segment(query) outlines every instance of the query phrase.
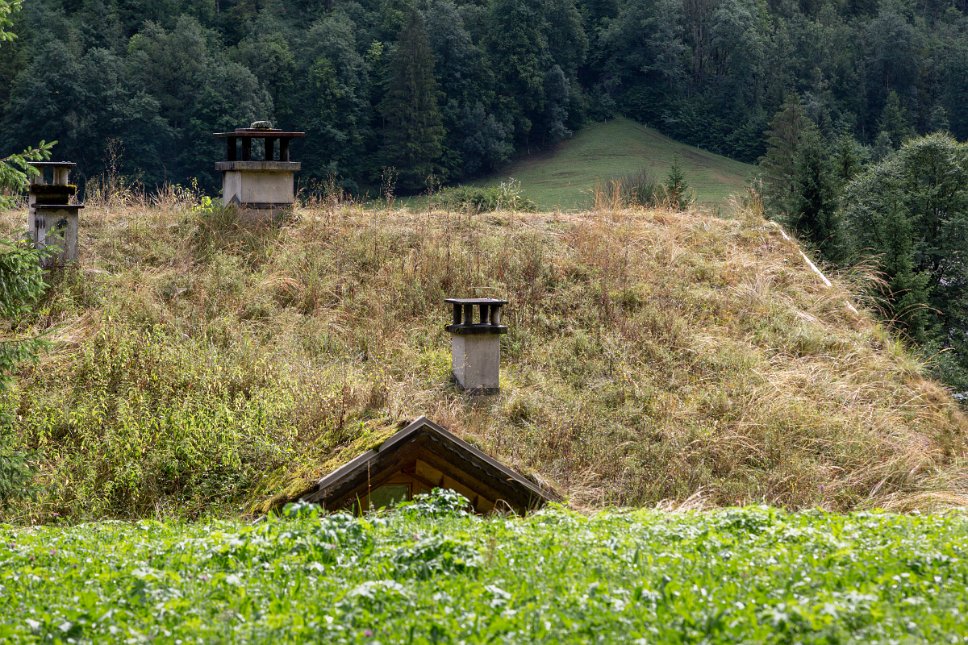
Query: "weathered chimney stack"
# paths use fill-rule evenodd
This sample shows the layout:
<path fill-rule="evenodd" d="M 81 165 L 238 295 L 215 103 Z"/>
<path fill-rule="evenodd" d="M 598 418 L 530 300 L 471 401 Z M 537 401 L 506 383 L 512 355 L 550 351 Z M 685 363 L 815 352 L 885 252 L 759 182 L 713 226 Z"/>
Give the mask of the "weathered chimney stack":
<path fill-rule="evenodd" d="M 508 301 L 488 298 L 470 299 L 455 299 L 445 300 L 453 306 L 453 322 L 445 328 L 452 334 L 452 361 L 453 375 L 458 385 L 472 395 L 498 394 L 500 387 L 500 335 L 507 333 L 508 327 L 501 324 L 501 309 Z M 475 307 L 479 312 L 475 316 Z"/>
<path fill-rule="evenodd" d="M 239 128 L 231 132 L 215 133 L 215 137 L 226 139 L 226 160 L 217 163 L 215 168 L 223 174 L 223 205 L 233 205 L 271 217 L 291 210 L 295 200 L 294 176 L 301 168 L 301 163 L 290 161 L 290 145 L 292 140 L 305 137 L 305 132 L 284 131 L 272 128 L 272 124 L 266 121 L 254 122 L 249 128 Z M 261 155 L 259 149 L 261 141 Z"/>
<path fill-rule="evenodd" d="M 60 266 L 76 262 L 78 258 L 79 211 L 84 206 L 70 203 L 78 188 L 69 182 L 69 173 L 76 164 L 69 162 L 31 162 L 39 172 L 39 176 L 31 177 L 28 196 L 28 225 L 30 238 L 35 248 L 40 249 L 50 246 L 57 246 L 59 252 L 44 259 L 43 263 L 45 267 Z"/>

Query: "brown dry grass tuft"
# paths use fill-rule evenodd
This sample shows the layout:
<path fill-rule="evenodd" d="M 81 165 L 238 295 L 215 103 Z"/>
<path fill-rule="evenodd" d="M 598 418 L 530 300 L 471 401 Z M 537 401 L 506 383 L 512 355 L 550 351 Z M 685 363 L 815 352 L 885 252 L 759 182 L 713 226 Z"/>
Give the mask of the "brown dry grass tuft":
<path fill-rule="evenodd" d="M 796 246 L 757 213 L 755 194 L 737 220 L 659 210 L 624 210 L 617 205 L 578 215 L 509 213 L 471 217 L 445 213 L 368 212 L 336 201 L 303 211 L 282 226 L 256 226 L 228 212 L 195 213 L 181 205 L 186 195 L 173 192 L 155 206 L 114 204 L 84 211 L 81 268 L 58 277 L 36 326 L 58 326 L 61 344 L 21 378 L 12 395 L 24 444 L 38 451 L 44 494 L 18 510 L 20 518 L 174 515 L 232 512 L 282 498 L 406 420 L 424 414 L 515 466 L 557 486 L 578 507 L 658 504 L 672 508 L 764 502 L 789 507 L 931 509 L 968 504 L 968 422 L 943 388 L 922 376 L 923 365 L 867 314 L 844 306 L 854 298 L 841 281 L 828 288 L 805 266 Z M 469 401 L 450 386 L 446 296 L 507 296 L 510 332 L 503 342 L 503 394 L 491 400 Z M 18 228 L 22 214 L 4 215 L 7 230 Z"/>

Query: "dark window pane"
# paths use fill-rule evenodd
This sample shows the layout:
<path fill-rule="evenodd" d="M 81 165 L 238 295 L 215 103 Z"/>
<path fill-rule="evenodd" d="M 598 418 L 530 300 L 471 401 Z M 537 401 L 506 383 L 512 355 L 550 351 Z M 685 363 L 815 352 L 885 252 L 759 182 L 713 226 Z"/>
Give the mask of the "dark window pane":
<path fill-rule="evenodd" d="M 374 489 L 369 496 L 369 502 L 370 508 L 379 508 L 391 505 L 393 503 L 405 500 L 409 498 L 410 488 L 409 484 L 385 484 Z"/>

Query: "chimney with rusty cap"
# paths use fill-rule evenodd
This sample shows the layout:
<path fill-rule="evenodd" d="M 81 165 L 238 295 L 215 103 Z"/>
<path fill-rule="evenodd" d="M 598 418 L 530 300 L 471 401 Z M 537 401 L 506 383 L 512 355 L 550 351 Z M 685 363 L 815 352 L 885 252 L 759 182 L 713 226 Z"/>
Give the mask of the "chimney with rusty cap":
<path fill-rule="evenodd" d="M 508 327 L 501 324 L 502 313 L 501 309 L 508 301 L 489 298 L 475 298 L 467 299 L 454 298 L 445 300 L 453 306 L 453 322 L 445 328 L 452 334 L 452 365 L 454 378 L 459 387 L 473 395 L 497 394 L 499 390 L 500 354 L 500 335 L 507 333 Z"/>
<path fill-rule="evenodd" d="M 35 248 L 40 249 L 52 246 L 58 248 L 57 252 L 44 258 L 43 263 L 45 267 L 58 266 L 74 263 L 78 260 L 79 211 L 84 205 L 70 203 L 77 191 L 77 187 L 69 181 L 70 172 L 76 164 L 69 162 L 31 162 L 32 166 L 37 169 L 38 174 L 30 179 L 28 194 L 28 222 L 29 236 Z"/>

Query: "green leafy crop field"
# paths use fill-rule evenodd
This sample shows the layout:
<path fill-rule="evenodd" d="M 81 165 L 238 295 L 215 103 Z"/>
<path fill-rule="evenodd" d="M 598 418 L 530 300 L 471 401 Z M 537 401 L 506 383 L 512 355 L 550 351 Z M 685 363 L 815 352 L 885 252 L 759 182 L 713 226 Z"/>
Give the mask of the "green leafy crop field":
<path fill-rule="evenodd" d="M 678 142 L 652 129 L 624 118 L 603 122 L 585 128 L 552 151 L 523 158 L 480 184 L 496 186 L 510 177 L 520 182 L 524 196 L 534 201 L 540 210 L 579 210 L 593 206 L 593 190 L 597 183 L 646 170 L 655 180 L 663 181 L 674 161 L 678 161 L 699 202 L 715 207 L 724 207 L 730 195 L 740 193 L 755 173 L 755 167 L 717 154 Z"/>
<path fill-rule="evenodd" d="M 968 630 L 968 517 L 960 514 L 934 515 L 791 513 L 762 507 L 686 513 L 608 512 L 587 516 L 552 508 L 525 518 L 467 516 L 447 493 L 398 510 L 356 518 L 346 515 L 321 515 L 315 507 L 289 507 L 285 515 L 253 524 L 230 522 L 187 524 L 101 522 L 70 527 L 0 528 L 0 639 L 12 641 L 108 642 L 158 640 L 165 642 L 562 642 L 962 642 Z"/>

